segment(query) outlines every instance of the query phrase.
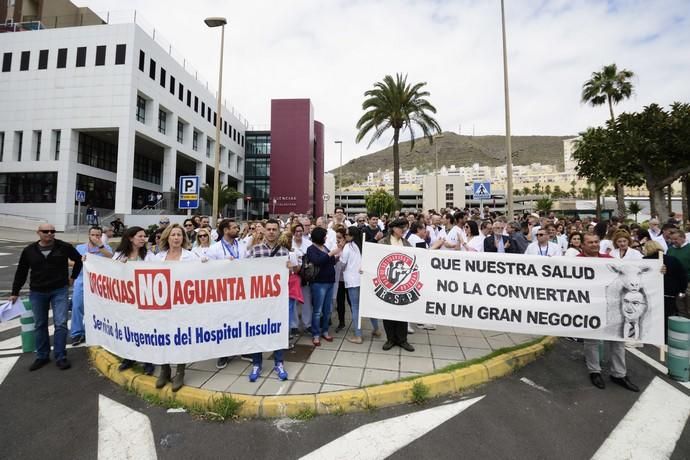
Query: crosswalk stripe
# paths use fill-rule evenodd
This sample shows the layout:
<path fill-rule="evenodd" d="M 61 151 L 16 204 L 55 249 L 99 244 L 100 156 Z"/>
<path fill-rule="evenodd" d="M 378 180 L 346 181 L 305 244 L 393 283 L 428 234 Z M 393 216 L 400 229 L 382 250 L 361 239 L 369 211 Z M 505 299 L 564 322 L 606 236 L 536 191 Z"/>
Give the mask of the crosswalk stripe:
<path fill-rule="evenodd" d="M 145 415 L 102 395 L 99 395 L 98 436 L 98 460 L 121 459 L 157 459 L 153 434 L 149 418 Z"/>
<path fill-rule="evenodd" d="M 0 385 L 2 384 L 9 373 L 17 361 L 19 357 L 9 357 L 7 358 L 0 358 Z"/>
<path fill-rule="evenodd" d="M 683 431 L 686 422 L 690 414 L 690 397 L 656 376 L 629 411 L 594 455 L 591 460 L 630 459 L 657 459 L 670 458 Z"/>
<path fill-rule="evenodd" d="M 319 460 L 325 458 L 331 460 L 346 459 L 371 460 L 387 458 L 400 449 L 426 434 L 481 400 L 484 396 L 465 400 L 364 425 L 327 444 L 303 457 L 302 460 Z"/>

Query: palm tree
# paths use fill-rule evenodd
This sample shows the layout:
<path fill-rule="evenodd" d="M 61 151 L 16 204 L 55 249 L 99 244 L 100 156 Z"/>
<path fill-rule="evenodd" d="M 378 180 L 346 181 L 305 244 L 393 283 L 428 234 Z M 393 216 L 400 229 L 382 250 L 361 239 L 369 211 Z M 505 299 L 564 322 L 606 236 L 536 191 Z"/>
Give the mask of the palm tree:
<path fill-rule="evenodd" d="M 547 213 L 552 209 L 553 205 L 553 201 L 549 198 L 548 197 L 544 197 L 539 199 L 536 201 L 536 208 L 538 212 Z"/>
<path fill-rule="evenodd" d="M 531 194 L 531 190 L 528 186 L 524 186 L 522 190 L 523 195 L 529 195 Z"/>
<path fill-rule="evenodd" d="M 218 198 L 218 208 L 221 212 L 224 211 L 226 206 L 232 203 L 239 198 L 245 196 L 240 192 L 226 184 L 220 188 Z M 204 184 L 200 190 L 200 197 L 210 205 L 213 201 L 213 187 L 208 184 Z"/>
<path fill-rule="evenodd" d="M 615 123 L 615 118 L 613 110 L 613 105 L 621 101 L 630 97 L 633 91 L 633 86 L 630 80 L 635 74 L 631 71 L 626 69 L 618 70 L 617 65 L 614 63 L 603 67 L 601 71 L 597 72 L 593 72 L 591 78 L 584 83 L 581 96 L 582 103 L 589 103 L 593 106 L 608 104 L 611 122 Z M 615 185 L 618 213 L 623 218 L 626 214 L 624 195 L 624 185 L 616 179 Z"/>
<path fill-rule="evenodd" d="M 407 84 L 407 75 L 396 74 L 395 80 L 391 75 L 386 75 L 382 82 L 375 82 L 374 88 L 363 93 L 366 98 L 361 106 L 365 112 L 355 126 L 359 131 L 356 138 L 358 143 L 371 131 L 373 131 L 368 147 L 381 137 L 386 130 L 392 127 L 394 186 L 394 198 L 399 202 L 399 171 L 400 167 L 399 150 L 399 142 L 400 132 L 407 130 L 410 134 L 410 149 L 414 149 L 415 135 L 414 125 L 418 126 L 422 131 L 423 136 L 433 143 L 433 134 L 441 132 L 439 124 L 429 113 L 436 114 L 436 109 L 424 98 L 429 96 L 429 92 L 422 90 L 426 83 Z"/>
<path fill-rule="evenodd" d="M 635 216 L 635 220 L 637 223 L 638 219 L 638 213 L 642 211 L 642 207 L 640 205 L 637 201 L 632 201 L 629 205 L 627 209 L 627 213 L 636 215 Z"/>

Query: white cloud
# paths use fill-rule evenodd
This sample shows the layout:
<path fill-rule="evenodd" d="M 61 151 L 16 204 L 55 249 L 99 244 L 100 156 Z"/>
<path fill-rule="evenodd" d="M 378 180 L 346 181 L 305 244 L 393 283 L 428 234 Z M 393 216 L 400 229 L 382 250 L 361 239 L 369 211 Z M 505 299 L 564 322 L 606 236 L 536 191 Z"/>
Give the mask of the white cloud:
<path fill-rule="evenodd" d="M 386 74 L 408 73 L 410 81 L 426 81 L 431 101 L 438 109 L 437 118 L 443 129 L 468 134 L 504 134 L 504 126 L 500 12 L 500 0 L 377 0 L 324 1 L 308 0 L 237 2 L 214 0 L 119 0 L 116 9 L 135 9 L 216 86 L 219 34 L 203 25 L 204 16 L 227 16 L 224 95 L 254 125 L 269 125 L 271 98 L 311 98 L 317 119 L 326 125 L 326 168 L 338 167 L 338 148 L 332 141 L 343 140 L 344 161 L 366 153 L 367 140 L 355 145 L 355 123 L 359 119 L 364 92 Z M 635 95 L 615 108 L 616 112 L 639 109 L 653 101 L 665 105 L 677 100 L 690 101 L 690 60 L 686 59 L 690 43 L 690 21 L 686 1 L 565 1 L 506 0 L 512 129 L 514 134 L 573 134 L 604 121 L 609 114 L 605 107 L 588 107 L 579 102 L 582 83 L 603 66 L 613 62 L 636 73 Z M 113 0 L 76 0 L 77 4 L 102 12 L 113 8 Z M 373 152 L 387 143 L 389 137 L 368 149 Z"/>

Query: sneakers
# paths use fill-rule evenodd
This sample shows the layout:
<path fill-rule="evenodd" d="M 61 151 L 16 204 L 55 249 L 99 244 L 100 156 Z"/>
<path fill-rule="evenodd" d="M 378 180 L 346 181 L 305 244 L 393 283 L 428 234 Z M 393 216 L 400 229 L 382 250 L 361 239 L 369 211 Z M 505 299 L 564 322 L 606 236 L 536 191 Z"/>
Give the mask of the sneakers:
<path fill-rule="evenodd" d="M 123 359 L 121 363 L 118 368 L 119 371 L 123 371 L 129 369 L 134 365 L 134 361 L 132 360 L 127 359 Z"/>
<path fill-rule="evenodd" d="M 260 375 L 262 369 L 260 366 L 254 365 L 250 374 L 249 375 L 249 381 L 252 382 L 256 382 L 256 381 Z"/>
<path fill-rule="evenodd" d="M 251 362 L 253 361 L 253 357 L 252 354 L 244 354 L 240 356 L 240 359 L 246 361 Z"/>
<path fill-rule="evenodd" d="M 346 340 L 354 344 L 362 344 L 363 342 L 363 340 L 361 336 L 350 336 L 352 337 L 347 337 Z"/>
<path fill-rule="evenodd" d="M 50 362 L 50 358 L 45 358 L 43 359 L 37 359 L 33 362 L 29 368 L 29 371 L 34 371 L 39 369 L 46 365 L 46 364 Z"/>
<path fill-rule="evenodd" d="M 146 375 L 151 376 L 154 374 L 155 368 L 154 364 L 150 363 L 145 363 L 143 367 L 145 376 Z"/>
<path fill-rule="evenodd" d="M 411 325 L 412 324 L 408 323 L 407 328 L 408 335 L 409 334 L 414 334 L 415 332 L 415 331 Z"/>
<path fill-rule="evenodd" d="M 230 358 L 228 357 L 222 357 L 217 359 L 216 368 L 219 369 L 224 369 L 228 364 L 230 360 Z"/>
<path fill-rule="evenodd" d="M 432 324 L 425 324 L 421 326 L 423 327 L 422 328 L 426 330 L 436 330 L 436 326 Z"/>
<path fill-rule="evenodd" d="M 62 358 L 56 361 L 56 366 L 61 370 L 66 370 L 70 368 L 71 366 L 70 362 L 65 358 Z"/>
<path fill-rule="evenodd" d="M 75 347 L 83 343 L 85 343 L 85 337 L 82 335 L 81 335 L 73 338 L 72 339 L 71 346 L 74 347 Z"/>
<path fill-rule="evenodd" d="M 275 364 L 274 370 L 278 376 L 279 379 L 283 381 L 287 380 L 288 376 L 288 372 L 284 369 L 284 365 L 283 362 L 281 362 L 276 365 Z"/>

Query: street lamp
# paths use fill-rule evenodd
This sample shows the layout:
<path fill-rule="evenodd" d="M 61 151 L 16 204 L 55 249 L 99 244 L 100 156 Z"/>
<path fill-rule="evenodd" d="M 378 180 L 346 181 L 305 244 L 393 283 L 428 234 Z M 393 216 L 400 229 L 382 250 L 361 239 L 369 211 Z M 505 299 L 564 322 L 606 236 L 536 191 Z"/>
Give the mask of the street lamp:
<path fill-rule="evenodd" d="M 342 166 L 343 166 L 342 161 L 342 148 L 343 142 L 339 140 L 338 140 L 333 143 L 341 145 L 340 146 L 340 158 L 339 179 L 339 186 L 340 202 L 341 207 L 342 205 L 342 173 L 343 175 Z"/>
<path fill-rule="evenodd" d="M 513 212 L 513 189 L 512 154 L 511 141 L 510 118 L 509 92 L 508 79 L 507 56 L 506 31 L 505 27 L 504 0 L 501 0 L 501 11 L 502 27 L 503 49 L 504 79 L 505 109 L 506 141 L 506 203 L 506 213 L 507 217 L 512 220 L 514 215 Z"/>
<path fill-rule="evenodd" d="M 439 191 L 438 184 L 439 169 L 438 162 L 438 145 L 439 144 L 435 143 L 435 167 L 436 171 L 435 178 L 435 208 L 437 212 L 439 211 L 438 202 Z M 443 138 L 443 134 L 440 133 L 433 138 L 437 140 Z"/>
<path fill-rule="evenodd" d="M 212 212 L 212 224 L 215 228 L 218 218 L 219 193 L 220 185 L 220 149 L 221 141 L 220 137 L 221 127 L 221 111 L 222 89 L 223 61 L 224 39 L 224 28 L 227 23 L 226 18 L 220 17 L 209 17 L 204 20 L 205 24 L 210 28 L 221 27 L 221 36 L 220 59 L 219 78 L 217 98 L 216 133 L 214 180 Z"/>

